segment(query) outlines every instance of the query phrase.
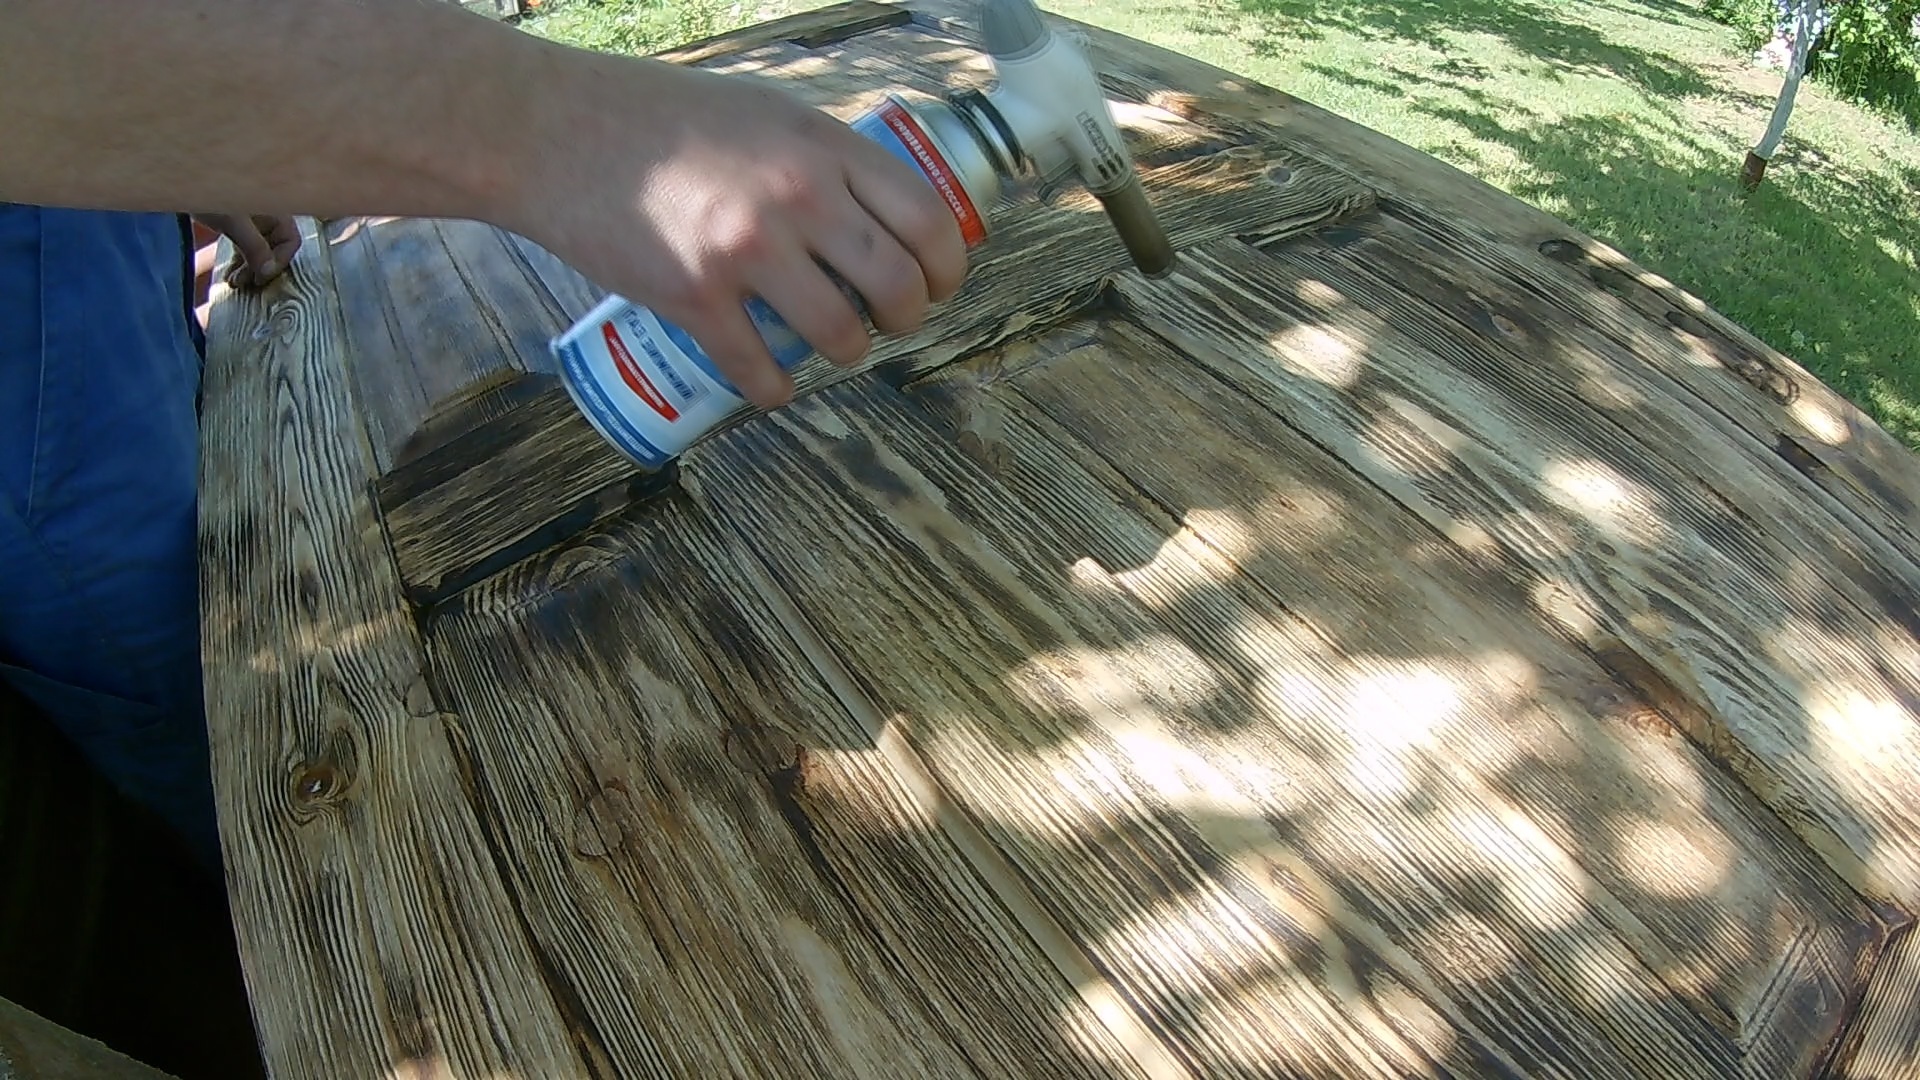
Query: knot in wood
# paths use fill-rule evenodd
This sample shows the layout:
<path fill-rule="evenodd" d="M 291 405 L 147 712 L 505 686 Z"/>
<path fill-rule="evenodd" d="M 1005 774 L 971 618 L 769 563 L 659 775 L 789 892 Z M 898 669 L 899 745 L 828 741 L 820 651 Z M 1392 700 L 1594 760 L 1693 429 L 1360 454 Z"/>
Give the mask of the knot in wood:
<path fill-rule="evenodd" d="M 574 849 L 577 855 L 588 858 L 603 858 L 626 847 L 629 840 L 640 835 L 641 824 L 629 796 L 622 786 L 616 783 L 607 785 L 588 798 L 576 813 L 574 825 Z"/>
<path fill-rule="evenodd" d="M 405 693 L 405 705 L 409 714 L 417 718 L 425 718 L 435 716 L 439 711 L 435 696 L 425 676 L 420 674 L 409 684 Z"/>
<path fill-rule="evenodd" d="M 1791 404 L 1798 399 L 1800 392 L 1798 384 L 1791 378 L 1771 365 L 1755 358 L 1744 358 L 1734 365 L 1734 373 L 1748 384 L 1765 395 L 1777 405 L 1783 406 Z"/>
<path fill-rule="evenodd" d="M 1553 238 L 1542 242 L 1537 246 L 1540 253 L 1556 262 L 1570 263 L 1579 259 L 1583 253 L 1580 247 L 1571 241 L 1560 238 Z"/>
<path fill-rule="evenodd" d="M 297 335 L 301 319 L 301 304 L 296 300 L 281 299 L 269 303 L 262 319 L 253 329 L 250 336 L 255 341 L 275 340 L 288 341 Z M 285 276 L 263 287 L 267 288 L 284 287 Z M 289 267 L 284 273 L 288 275 L 294 274 L 298 267 Z"/>
<path fill-rule="evenodd" d="M 1266 178 L 1276 186 L 1284 186 L 1290 183 L 1294 177 L 1293 169 L 1285 165 L 1276 164 L 1269 167 L 1265 172 Z"/>
<path fill-rule="evenodd" d="M 336 802 L 348 787 L 348 775 L 335 761 L 323 760 L 304 762 L 294 770 L 291 785 L 294 806 L 308 810 L 318 809 Z"/>

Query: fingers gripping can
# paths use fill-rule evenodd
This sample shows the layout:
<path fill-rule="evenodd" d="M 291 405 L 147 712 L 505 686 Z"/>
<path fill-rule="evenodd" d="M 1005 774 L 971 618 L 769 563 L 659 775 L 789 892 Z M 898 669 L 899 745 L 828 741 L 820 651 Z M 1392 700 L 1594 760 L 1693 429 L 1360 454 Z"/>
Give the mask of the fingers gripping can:
<path fill-rule="evenodd" d="M 639 304 L 611 294 L 549 344 L 572 400 L 603 438 L 630 460 L 648 469 L 660 468 L 727 417 L 750 406 L 687 332 Z M 849 123 L 852 128 L 915 167 L 936 190 L 954 216 L 969 249 L 987 239 L 985 212 L 999 195 L 1006 167 L 996 132 L 982 131 L 984 122 L 939 101 L 912 102 L 891 93 L 878 105 Z M 815 351 L 768 304 L 756 297 L 746 302 L 746 310 L 777 364 L 791 370 Z M 848 285 L 836 281 L 864 316 L 866 307 Z"/>

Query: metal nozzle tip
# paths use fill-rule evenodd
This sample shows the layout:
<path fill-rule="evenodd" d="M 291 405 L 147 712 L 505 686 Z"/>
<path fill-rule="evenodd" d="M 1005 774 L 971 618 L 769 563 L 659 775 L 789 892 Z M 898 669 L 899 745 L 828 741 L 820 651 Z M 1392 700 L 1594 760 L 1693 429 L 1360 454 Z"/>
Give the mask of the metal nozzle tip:
<path fill-rule="evenodd" d="M 986 52 L 996 57 L 1015 57 L 1037 47 L 1046 39 L 1048 33 L 1037 6 L 1030 0 L 982 0 L 980 11 L 983 44 Z"/>
<path fill-rule="evenodd" d="M 1113 227 L 1125 246 L 1138 269 L 1151 278 L 1162 278 L 1172 273 L 1176 260 L 1174 249 L 1145 195 L 1143 186 L 1136 174 L 1123 187 L 1099 197 Z"/>

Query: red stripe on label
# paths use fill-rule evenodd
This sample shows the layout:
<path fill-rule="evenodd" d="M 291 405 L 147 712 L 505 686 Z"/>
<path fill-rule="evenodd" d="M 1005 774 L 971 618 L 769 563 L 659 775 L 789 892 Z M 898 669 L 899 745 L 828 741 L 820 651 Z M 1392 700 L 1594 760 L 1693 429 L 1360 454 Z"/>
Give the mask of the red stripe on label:
<path fill-rule="evenodd" d="M 958 178 L 913 116 L 896 103 L 888 102 L 880 110 L 881 118 L 913 156 L 948 205 L 960 227 L 965 242 L 970 248 L 986 240 L 985 224 Z"/>
<path fill-rule="evenodd" d="M 603 323 L 602 332 L 615 366 L 625 384 L 645 403 L 665 419 L 671 421 L 679 418 L 679 413 L 648 379 L 620 337 L 614 322 Z"/>

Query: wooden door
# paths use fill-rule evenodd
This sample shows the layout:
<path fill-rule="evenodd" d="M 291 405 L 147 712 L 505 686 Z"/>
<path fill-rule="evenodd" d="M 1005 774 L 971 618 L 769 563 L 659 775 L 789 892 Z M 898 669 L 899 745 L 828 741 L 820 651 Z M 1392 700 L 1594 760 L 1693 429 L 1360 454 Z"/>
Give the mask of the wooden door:
<path fill-rule="evenodd" d="M 796 405 L 719 431 L 663 476 L 640 475 L 599 442 L 554 381 L 544 342 L 599 298 L 593 286 L 526 241 L 469 222 L 335 221 L 313 235 L 287 282 L 216 304 L 207 410 L 207 638 L 216 761 L 239 928 L 268 1054 L 282 1076 L 383 1076 L 448 1066 L 462 1076 L 1901 1077 L 1917 1072 L 1920 737 L 1920 480 L 1906 451 L 1785 358 L 1607 248 L 1440 164 L 1286 96 L 1126 39 L 1084 27 L 1183 262 L 1171 279 L 1141 279 L 1089 200 L 1025 201 L 1001 217 L 961 296 L 854 374 L 809 364 Z M 889 88 L 985 77 L 962 8 L 855 3 L 704 43 L 677 59 L 772 77 L 844 117 Z"/>

